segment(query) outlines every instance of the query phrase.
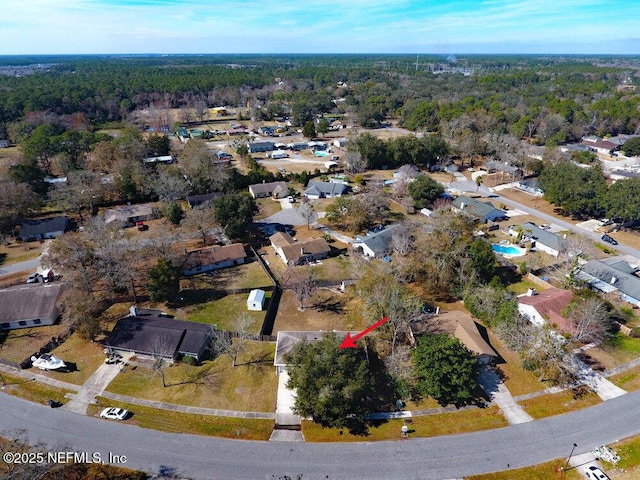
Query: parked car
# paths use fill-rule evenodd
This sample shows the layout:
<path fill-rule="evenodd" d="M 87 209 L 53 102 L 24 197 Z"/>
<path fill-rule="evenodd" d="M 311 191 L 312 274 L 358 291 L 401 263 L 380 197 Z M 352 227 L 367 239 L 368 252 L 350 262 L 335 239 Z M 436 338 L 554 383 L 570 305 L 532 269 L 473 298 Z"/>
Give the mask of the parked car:
<path fill-rule="evenodd" d="M 125 419 L 129 415 L 129 411 L 124 409 L 113 407 L 109 407 L 102 410 L 100 414 L 101 418 L 120 421 Z"/>
<path fill-rule="evenodd" d="M 295 203 L 295 198 L 292 196 L 288 196 L 287 199 L 289 203 Z"/>
<path fill-rule="evenodd" d="M 610 479 L 602 470 L 595 466 L 591 465 L 585 469 L 585 473 L 587 477 L 587 478 L 595 480 L 610 480 Z"/>
<path fill-rule="evenodd" d="M 32 273 L 28 278 L 26 282 L 27 284 L 31 284 L 40 282 L 43 276 L 38 273 Z"/>
<path fill-rule="evenodd" d="M 601 238 L 603 241 L 608 243 L 612 245 L 618 245 L 618 242 L 612 237 L 610 235 L 604 234 Z"/>

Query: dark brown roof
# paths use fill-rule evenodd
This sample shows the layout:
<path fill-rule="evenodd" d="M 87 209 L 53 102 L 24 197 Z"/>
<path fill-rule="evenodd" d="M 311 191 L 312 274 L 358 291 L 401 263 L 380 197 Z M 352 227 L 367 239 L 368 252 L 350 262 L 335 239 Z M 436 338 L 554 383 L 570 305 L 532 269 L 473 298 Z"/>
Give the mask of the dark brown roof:
<path fill-rule="evenodd" d="M 141 354 L 171 357 L 178 353 L 194 355 L 198 355 L 204 344 L 208 341 L 211 330 L 211 326 L 207 324 L 191 322 L 164 317 L 144 316 L 130 316 L 119 320 L 104 344 L 110 347 L 131 351 Z"/>
<path fill-rule="evenodd" d="M 330 248 L 327 242 L 322 237 L 317 239 L 314 239 L 303 242 L 296 242 L 282 247 L 282 251 L 287 263 L 291 261 L 295 262 L 305 255 L 317 255 L 330 252 Z"/>
<path fill-rule="evenodd" d="M 243 244 L 239 243 L 231 244 L 232 245 L 208 247 L 188 252 L 188 256 L 183 269 L 191 269 L 200 266 L 205 266 L 214 264 L 229 260 L 235 260 L 245 258 L 246 254 Z"/>
<path fill-rule="evenodd" d="M 21 285 L 0 290 L 0 323 L 50 317 L 56 313 L 56 302 L 64 289 L 69 283 L 57 282 L 59 283 L 37 284 Z"/>

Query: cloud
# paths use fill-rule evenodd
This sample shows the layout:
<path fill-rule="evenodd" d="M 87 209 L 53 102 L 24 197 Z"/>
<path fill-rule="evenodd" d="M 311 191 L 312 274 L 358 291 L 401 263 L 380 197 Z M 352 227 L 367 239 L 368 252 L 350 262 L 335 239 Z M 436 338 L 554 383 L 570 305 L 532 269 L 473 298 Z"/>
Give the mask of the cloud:
<path fill-rule="evenodd" d="M 442 0 L 438 2 L 426 2 L 422 0 L 307 0 L 300 2 L 289 0 L 218 0 L 214 3 L 195 0 L 19 0 L 3 0 L 4 27 L 0 30 L 0 53 L 130 53 L 153 52 L 163 53 L 320 52 L 400 52 L 412 45 L 412 52 L 427 52 L 442 48 L 458 51 L 467 47 L 489 45 L 507 52 L 564 44 L 579 48 L 581 43 L 592 48 L 634 48 L 633 41 L 626 47 L 624 40 L 628 33 L 639 30 L 640 4 L 618 0 L 541 0 L 536 2 L 517 0 Z"/>

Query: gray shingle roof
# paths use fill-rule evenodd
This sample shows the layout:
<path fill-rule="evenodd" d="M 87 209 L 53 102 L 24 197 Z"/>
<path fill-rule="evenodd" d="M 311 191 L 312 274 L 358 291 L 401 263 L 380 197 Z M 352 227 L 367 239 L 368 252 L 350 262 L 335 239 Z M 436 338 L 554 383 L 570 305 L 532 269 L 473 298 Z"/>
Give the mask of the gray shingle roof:
<path fill-rule="evenodd" d="M 307 189 L 305 189 L 305 195 L 316 195 L 333 196 L 340 195 L 344 194 L 347 190 L 347 186 L 341 183 L 328 182 L 314 181 L 310 181 L 307 186 Z"/>
<path fill-rule="evenodd" d="M 56 303 L 63 290 L 69 284 L 65 283 L 50 283 L 45 285 L 37 284 L 22 285 L 6 288 L 0 290 L 0 323 L 27 320 L 41 318 L 46 318 L 56 313 Z"/>
<path fill-rule="evenodd" d="M 23 222 L 20 229 L 20 237 L 24 239 L 31 238 L 35 238 L 50 233 L 61 231 L 63 232 L 67 230 L 69 225 L 69 218 L 62 216 L 49 218 L 30 220 Z"/>
<path fill-rule="evenodd" d="M 461 195 L 452 201 L 451 205 L 455 208 L 464 212 L 482 221 L 491 220 L 506 216 L 506 212 L 496 208 L 489 202 L 483 202 L 477 199 L 463 195 Z"/>
<path fill-rule="evenodd" d="M 521 225 L 524 237 L 530 238 L 541 244 L 545 245 L 559 252 L 565 251 L 568 247 L 566 239 L 552 232 L 540 228 L 532 223 L 528 222 Z"/>
<path fill-rule="evenodd" d="M 605 292 L 609 292 L 617 290 L 623 294 L 631 297 L 640 300 L 640 278 L 630 272 L 636 271 L 628 263 L 618 260 L 610 264 L 597 260 L 591 260 L 582 265 L 578 270 L 578 277 L 588 281 L 596 288 Z"/>
<path fill-rule="evenodd" d="M 377 255 L 382 255 L 390 251 L 392 242 L 395 225 L 392 225 L 381 231 L 364 237 L 358 236 L 354 242 L 354 246 L 360 243 L 365 245 Z"/>

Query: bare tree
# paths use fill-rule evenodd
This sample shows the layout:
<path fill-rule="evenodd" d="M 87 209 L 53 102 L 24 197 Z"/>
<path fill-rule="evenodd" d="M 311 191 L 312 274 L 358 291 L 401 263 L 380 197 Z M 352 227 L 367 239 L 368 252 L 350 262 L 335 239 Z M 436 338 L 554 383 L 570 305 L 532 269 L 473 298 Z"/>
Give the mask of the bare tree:
<path fill-rule="evenodd" d="M 345 158 L 345 169 L 347 172 L 352 174 L 364 172 L 366 169 L 366 161 L 358 151 L 347 151 Z"/>
<path fill-rule="evenodd" d="M 175 352 L 170 343 L 169 338 L 157 335 L 149 339 L 148 347 L 153 359 L 152 366 L 152 371 L 160 377 L 164 388 L 167 387 L 165 371 L 166 367 L 172 363 Z"/>
<path fill-rule="evenodd" d="M 315 273 L 311 266 L 305 267 L 297 267 L 290 265 L 287 268 L 283 276 L 282 282 L 283 288 L 293 291 L 294 294 L 299 305 L 298 310 L 303 311 L 305 307 L 305 302 L 310 299 L 310 298 L 317 288 L 317 283 L 315 277 Z"/>
<path fill-rule="evenodd" d="M 150 183 L 153 190 L 158 196 L 161 201 L 169 203 L 186 197 L 190 191 L 190 187 L 188 183 L 182 175 L 178 171 L 172 172 L 163 169 L 152 177 Z"/>
<path fill-rule="evenodd" d="M 222 234 L 222 230 L 215 219 L 213 208 L 198 207 L 188 211 L 185 217 L 181 222 L 181 226 L 187 231 L 201 237 L 203 245 L 207 245 L 209 239 L 213 236 L 218 236 Z"/>
<path fill-rule="evenodd" d="M 302 217 L 306 221 L 308 230 L 310 229 L 310 225 L 316 222 L 318 218 L 318 214 L 312 204 L 308 203 L 304 204 L 298 208 L 298 212 Z"/>
<path fill-rule="evenodd" d="M 584 299 L 580 299 L 572 305 L 567 316 L 573 328 L 573 338 L 579 342 L 600 344 L 605 340 L 611 331 L 612 327 L 612 320 L 605 302 L 600 297 L 592 297 Z"/>

